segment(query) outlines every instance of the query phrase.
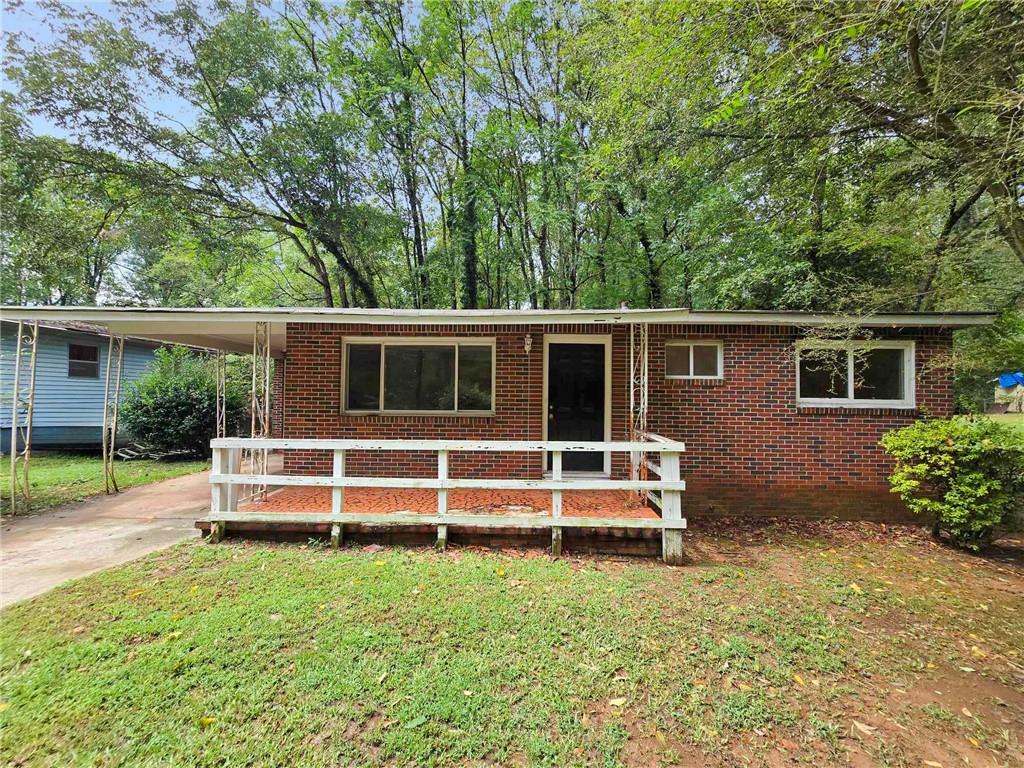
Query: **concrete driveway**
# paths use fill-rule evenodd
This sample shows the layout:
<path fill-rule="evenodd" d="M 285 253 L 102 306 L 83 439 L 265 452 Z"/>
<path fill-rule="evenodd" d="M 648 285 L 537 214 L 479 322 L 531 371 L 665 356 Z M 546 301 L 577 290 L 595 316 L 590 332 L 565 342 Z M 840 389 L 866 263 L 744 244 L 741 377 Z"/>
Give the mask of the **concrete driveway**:
<path fill-rule="evenodd" d="M 198 513 L 209 509 L 211 495 L 208 471 L 129 489 L 115 496 L 99 496 L 83 502 L 56 508 L 34 516 L 3 520 L 0 542 L 0 607 L 44 592 L 63 582 L 120 564 L 199 534 L 193 525 Z"/>

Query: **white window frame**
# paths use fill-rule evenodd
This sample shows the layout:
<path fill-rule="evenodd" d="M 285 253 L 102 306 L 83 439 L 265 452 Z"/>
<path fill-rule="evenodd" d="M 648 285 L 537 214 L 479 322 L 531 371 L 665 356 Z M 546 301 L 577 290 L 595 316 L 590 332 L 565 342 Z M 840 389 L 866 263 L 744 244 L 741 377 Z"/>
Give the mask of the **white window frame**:
<path fill-rule="evenodd" d="M 465 415 L 472 416 L 494 416 L 496 412 L 497 389 L 496 384 L 496 337 L 392 337 L 370 336 L 347 336 L 342 338 L 341 353 L 341 413 L 356 415 L 437 416 Z M 385 346 L 455 346 L 454 385 L 454 396 L 455 410 L 409 410 L 384 408 Z M 459 346 L 489 346 L 491 350 L 491 395 L 492 407 L 488 410 L 476 410 L 458 409 L 458 375 L 459 357 L 458 350 Z M 379 409 L 351 409 L 347 408 L 348 396 L 348 348 L 352 345 L 377 345 L 381 347 L 379 379 Z"/>
<path fill-rule="evenodd" d="M 872 341 L 867 340 L 855 341 L 829 341 L 805 340 L 797 343 L 795 360 L 796 378 L 796 397 L 798 406 L 819 407 L 836 407 L 857 409 L 880 408 L 916 408 L 916 356 L 915 341 L 909 340 Z M 875 349 L 903 349 L 903 390 L 906 396 L 902 399 L 854 399 L 855 376 L 854 365 L 856 351 Z M 845 350 L 847 354 L 847 398 L 804 398 L 800 396 L 800 361 L 802 351 L 815 348 Z"/>
<path fill-rule="evenodd" d="M 724 343 L 720 340 L 692 339 L 679 338 L 665 341 L 665 378 L 671 380 L 705 380 L 716 381 L 724 379 Z M 694 375 L 693 345 L 702 346 L 717 346 L 717 375 Z M 690 347 L 689 359 L 690 365 L 689 369 L 691 373 L 687 375 L 672 375 L 668 373 L 667 349 L 674 346 L 686 346 Z"/>

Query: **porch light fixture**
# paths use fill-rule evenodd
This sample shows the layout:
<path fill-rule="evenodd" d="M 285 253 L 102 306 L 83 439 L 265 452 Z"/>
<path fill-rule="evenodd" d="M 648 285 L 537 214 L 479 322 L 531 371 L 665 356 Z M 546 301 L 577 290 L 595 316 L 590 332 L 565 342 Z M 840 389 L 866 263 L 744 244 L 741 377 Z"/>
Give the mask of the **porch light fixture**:
<path fill-rule="evenodd" d="M 529 354 L 532 348 L 532 335 L 527 334 L 524 338 L 523 345 L 524 353 Z"/>

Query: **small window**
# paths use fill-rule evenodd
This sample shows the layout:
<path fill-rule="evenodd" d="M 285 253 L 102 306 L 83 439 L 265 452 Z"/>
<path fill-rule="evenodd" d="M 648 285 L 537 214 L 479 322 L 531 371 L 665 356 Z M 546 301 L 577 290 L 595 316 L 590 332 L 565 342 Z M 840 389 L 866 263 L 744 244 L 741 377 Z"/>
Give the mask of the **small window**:
<path fill-rule="evenodd" d="M 488 413 L 493 411 L 494 343 L 447 341 L 420 342 L 401 339 L 373 342 L 366 340 L 350 341 L 345 343 L 345 410 L 355 412 L 405 412 Z"/>
<path fill-rule="evenodd" d="M 99 378 L 99 346 L 74 344 L 68 344 L 68 376 L 76 378 L 90 378 L 95 379 Z"/>
<path fill-rule="evenodd" d="M 666 377 L 672 379 L 722 378 L 723 362 L 723 345 L 719 342 L 667 342 L 665 351 Z"/>
<path fill-rule="evenodd" d="M 826 343 L 803 344 L 799 349 L 797 369 L 798 383 L 798 401 L 803 404 L 816 405 L 845 405 L 855 407 L 913 407 L 914 351 L 912 342 L 878 342 Z"/>

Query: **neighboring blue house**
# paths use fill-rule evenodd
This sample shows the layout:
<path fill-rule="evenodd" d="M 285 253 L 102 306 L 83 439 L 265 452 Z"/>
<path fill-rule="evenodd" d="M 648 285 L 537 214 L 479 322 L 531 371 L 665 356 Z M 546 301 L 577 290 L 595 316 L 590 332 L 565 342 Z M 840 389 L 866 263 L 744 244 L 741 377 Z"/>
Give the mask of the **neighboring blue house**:
<path fill-rule="evenodd" d="M 33 447 L 45 449 L 99 448 L 102 436 L 104 389 L 109 338 L 104 328 L 80 322 L 52 322 L 40 323 L 36 362 L 36 378 L 32 440 Z M 0 449 L 4 454 L 9 451 L 11 432 L 12 387 L 17 328 L 16 322 L 0 321 L 0 427 L 2 434 Z M 137 339 L 125 338 L 121 391 L 123 396 L 129 383 L 140 377 L 149 368 L 159 344 Z M 29 381 L 24 372 L 22 382 Z"/>

